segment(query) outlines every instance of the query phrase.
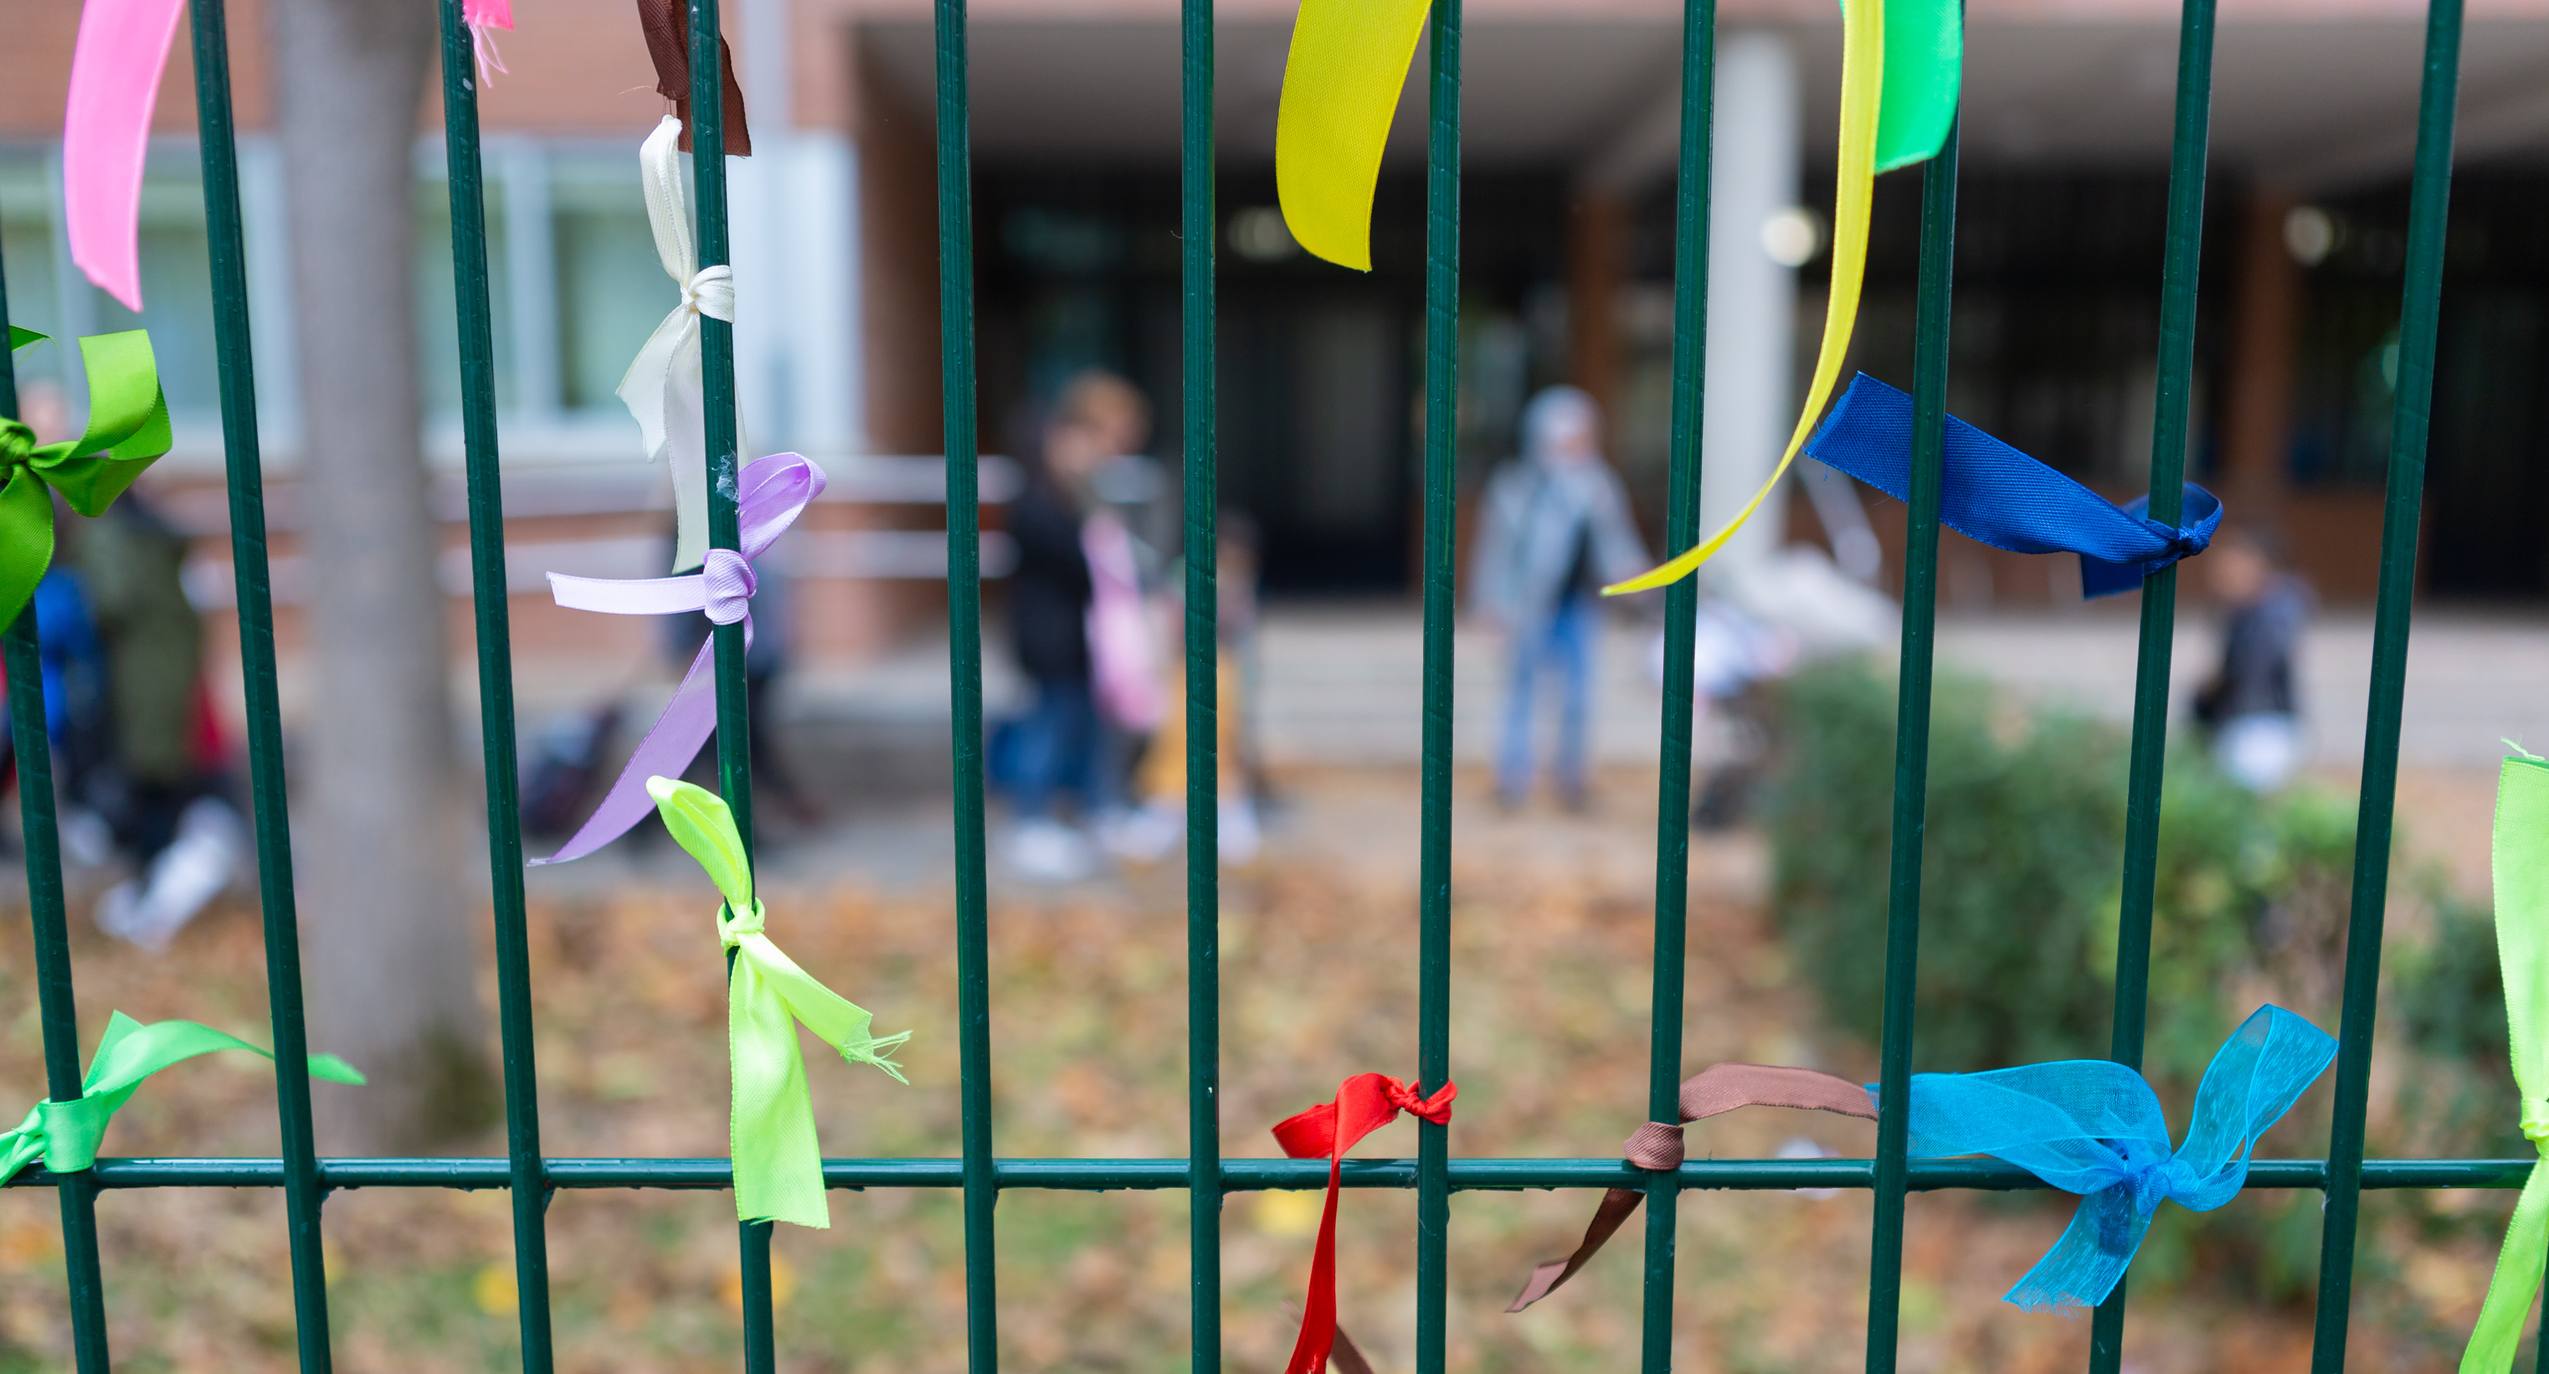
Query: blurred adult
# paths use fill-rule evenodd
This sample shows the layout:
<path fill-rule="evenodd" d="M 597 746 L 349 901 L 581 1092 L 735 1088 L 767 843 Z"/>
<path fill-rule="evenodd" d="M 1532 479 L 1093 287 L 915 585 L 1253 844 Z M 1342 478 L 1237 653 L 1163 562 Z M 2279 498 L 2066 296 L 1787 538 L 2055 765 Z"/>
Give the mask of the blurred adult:
<path fill-rule="evenodd" d="M 1525 802 L 1533 780 L 1534 698 L 1540 679 L 1555 677 L 1561 698 L 1553 770 L 1561 798 L 1572 810 L 1587 802 L 1593 661 L 1599 632 L 1599 588 L 1643 570 L 1650 560 L 1630 515 L 1624 487 L 1602 454 L 1600 407 L 1585 391 L 1563 386 L 1540 391 L 1521 415 L 1521 456 L 1501 466 L 1486 490 L 1471 578 L 1475 611 L 1504 636 L 1510 660 L 1508 696 L 1496 762 L 1498 797 L 1508 807 Z"/>

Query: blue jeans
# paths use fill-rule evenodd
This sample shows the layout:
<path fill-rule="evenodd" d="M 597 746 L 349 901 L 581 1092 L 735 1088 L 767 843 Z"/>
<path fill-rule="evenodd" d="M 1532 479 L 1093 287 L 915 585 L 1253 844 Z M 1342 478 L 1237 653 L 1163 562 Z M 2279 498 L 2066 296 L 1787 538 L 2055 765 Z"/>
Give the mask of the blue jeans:
<path fill-rule="evenodd" d="M 1516 628 L 1512 644 L 1513 662 L 1497 766 L 1498 793 L 1509 802 L 1520 802 L 1528 793 L 1532 778 L 1533 701 L 1536 683 L 1544 673 L 1554 671 L 1559 680 L 1561 703 L 1555 767 L 1558 784 L 1568 798 L 1580 797 L 1585 792 L 1593 651 L 1599 625 L 1596 601 L 1582 596 L 1565 599 L 1540 623 Z"/>
<path fill-rule="evenodd" d="M 1099 758 L 1099 722 L 1092 691 L 1087 682 L 1037 682 L 1033 706 L 1017 721 L 1016 759 L 1017 779 L 1013 800 L 1017 814 L 1024 819 L 1052 819 L 1058 797 L 1064 792 L 1081 792 L 1085 810 L 1096 811 L 1103 789 L 1104 762 Z"/>

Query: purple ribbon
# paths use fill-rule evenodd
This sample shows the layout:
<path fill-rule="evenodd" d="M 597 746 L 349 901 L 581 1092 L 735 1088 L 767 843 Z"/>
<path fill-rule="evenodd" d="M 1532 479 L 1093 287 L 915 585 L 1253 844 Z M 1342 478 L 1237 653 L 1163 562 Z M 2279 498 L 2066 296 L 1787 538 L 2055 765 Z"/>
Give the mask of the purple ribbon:
<path fill-rule="evenodd" d="M 599 579 L 549 574 L 555 602 L 565 608 L 621 615 L 662 615 L 700 612 L 714 625 L 742 623 L 750 636 L 749 603 L 757 584 L 749 560 L 760 556 L 822 492 L 826 484 L 823 473 L 800 454 L 782 453 L 756 459 L 742 470 L 738 503 L 741 551 L 710 549 L 699 572 L 672 577 L 645 579 Z M 712 635 L 704 639 L 680 685 L 591 816 L 553 856 L 530 861 L 533 866 L 569 862 L 601 849 L 654 812 L 645 782 L 652 775 L 680 776 L 715 732 L 716 714 Z"/>

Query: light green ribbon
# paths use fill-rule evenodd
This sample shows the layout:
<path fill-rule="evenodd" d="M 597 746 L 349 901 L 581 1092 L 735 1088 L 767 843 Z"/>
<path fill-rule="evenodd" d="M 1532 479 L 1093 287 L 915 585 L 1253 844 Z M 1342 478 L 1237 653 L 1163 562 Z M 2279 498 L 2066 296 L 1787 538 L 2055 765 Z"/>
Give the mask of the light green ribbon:
<path fill-rule="evenodd" d="M 13 623 L 50 565 L 54 547 L 54 510 L 50 493 L 57 491 L 80 516 L 100 516 L 173 442 L 148 333 L 136 330 L 82 338 L 80 344 L 90 399 L 90 419 L 86 431 L 75 440 L 39 445 L 30 427 L 13 418 L 0 417 L 0 579 L 0 626 Z M 8 344 L 12 352 L 46 336 L 11 326 Z"/>
<path fill-rule="evenodd" d="M 269 1051 L 213 1028 L 180 1019 L 143 1024 L 119 1012 L 113 1014 L 83 1080 L 81 1097 L 68 1102 L 40 1101 L 14 1130 L 0 1135 L 0 1184 L 39 1158 L 55 1174 L 85 1170 L 95 1162 L 100 1141 L 113 1115 L 151 1075 L 185 1060 L 216 1051 L 243 1050 L 271 1060 Z M 358 1086 L 365 1081 L 359 1072 L 333 1055 L 309 1055 L 310 1074 L 328 1081 Z"/>
<path fill-rule="evenodd" d="M 2549 1163 L 2549 1004 L 2549 842 L 2549 761 L 2519 750 L 2502 764 L 2493 835 L 2493 877 L 2496 931 L 2510 1036 L 2512 1072 L 2522 1096 L 2521 1126 L 2525 1136 Z M 2483 1306 L 2460 1365 L 2461 1374 L 2502 1374 L 2511 1367 L 2522 1338 L 2522 1329 L 2549 1262 L 2549 1169 L 2536 1164 L 2518 1199 Z"/>
<path fill-rule="evenodd" d="M 815 1120 L 795 1023 L 801 1022 L 851 1062 L 874 1065 L 900 1082 L 908 1080 L 888 1054 L 908 1040 L 910 1032 L 874 1037 L 870 1013 L 834 993 L 792 961 L 764 933 L 765 911 L 753 893 L 750 863 L 729 809 L 716 793 L 657 775 L 646 785 L 671 836 L 698 861 L 725 900 L 718 917 L 721 942 L 734 954 L 729 977 L 731 1099 L 730 1148 L 739 1218 L 746 1221 L 783 1221 L 820 1230 L 829 1224 Z"/>

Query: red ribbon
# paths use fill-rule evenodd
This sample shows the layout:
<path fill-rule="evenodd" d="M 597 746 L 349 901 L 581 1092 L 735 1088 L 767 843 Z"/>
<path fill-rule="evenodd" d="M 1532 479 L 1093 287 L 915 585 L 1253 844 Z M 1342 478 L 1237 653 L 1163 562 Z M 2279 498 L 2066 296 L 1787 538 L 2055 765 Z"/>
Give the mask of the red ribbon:
<path fill-rule="evenodd" d="M 1450 1081 L 1428 1098 L 1404 1081 L 1380 1073 L 1362 1073 L 1342 1081 L 1335 1100 L 1315 1106 L 1276 1125 L 1272 1132 L 1286 1155 L 1293 1158 L 1329 1157 L 1331 1169 L 1304 1307 L 1303 1323 L 1284 1374 L 1322 1374 L 1337 1343 L 1335 1236 L 1343 1156 L 1358 1142 L 1405 1111 L 1437 1124 L 1448 1124 L 1458 1087 Z"/>

